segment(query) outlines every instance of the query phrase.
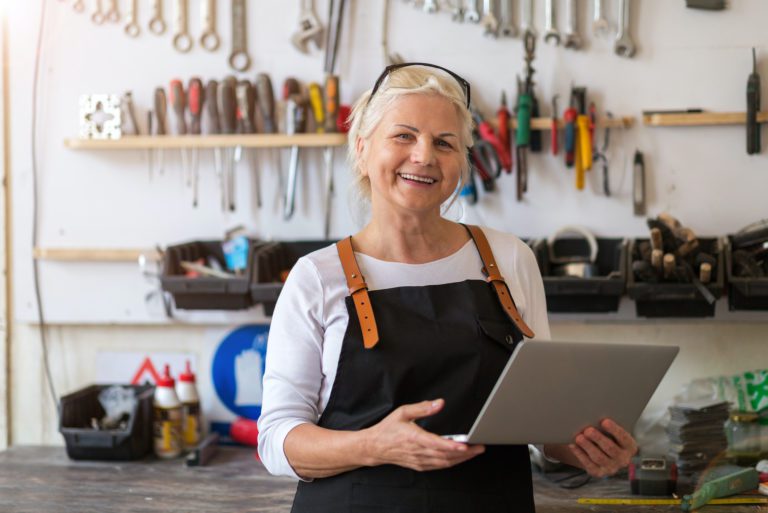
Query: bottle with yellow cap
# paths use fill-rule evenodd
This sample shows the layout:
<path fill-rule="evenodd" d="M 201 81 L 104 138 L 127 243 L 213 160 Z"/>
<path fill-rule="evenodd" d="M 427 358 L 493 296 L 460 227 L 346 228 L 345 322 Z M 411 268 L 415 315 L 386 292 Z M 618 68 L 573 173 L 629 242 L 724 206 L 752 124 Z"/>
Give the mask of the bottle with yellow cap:
<path fill-rule="evenodd" d="M 182 450 L 181 430 L 182 414 L 182 405 L 175 391 L 175 382 L 170 373 L 169 365 L 165 365 L 164 374 L 158 378 L 153 399 L 154 419 L 153 425 L 155 454 L 161 458 L 173 458 L 179 456 Z"/>
<path fill-rule="evenodd" d="M 199 396 L 196 386 L 196 378 L 194 373 L 192 372 L 189 360 L 187 360 L 185 371 L 180 374 L 176 388 L 177 395 L 182 404 L 182 442 L 185 450 L 192 450 L 199 444 L 201 437 L 201 417 Z"/>

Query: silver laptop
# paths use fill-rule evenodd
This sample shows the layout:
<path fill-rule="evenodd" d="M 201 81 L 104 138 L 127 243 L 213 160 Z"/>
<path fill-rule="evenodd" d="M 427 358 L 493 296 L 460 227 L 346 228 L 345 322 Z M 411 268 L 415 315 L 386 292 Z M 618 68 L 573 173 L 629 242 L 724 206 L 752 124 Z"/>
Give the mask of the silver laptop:
<path fill-rule="evenodd" d="M 678 346 L 614 344 L 542 341 L 524 341 L 519 343 L 495 385 L 468 434 L 447 435 L 446 438 L 474 444 L 486 444 L 571 443 L 576 434 L 591 425 L 596 427 L 603 418 L 610 417 L 630 432 L 679 351 Z"/>

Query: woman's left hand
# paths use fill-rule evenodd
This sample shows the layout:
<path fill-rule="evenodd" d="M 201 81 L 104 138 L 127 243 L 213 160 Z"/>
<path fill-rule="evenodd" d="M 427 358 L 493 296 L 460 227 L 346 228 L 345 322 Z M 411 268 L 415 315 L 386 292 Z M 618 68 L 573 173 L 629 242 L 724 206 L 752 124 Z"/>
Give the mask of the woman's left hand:
<path fill-rule="evenodd" d="M 606 477 L 614 474 L 628 465 L 631 459 L 637 452 L 638 446 L 631 434 L 611 419 L 605 419 L 599 424 L 604 432 L 593 427 L 589 427 L 575 437 L 574 442 L 568 446 L 572 453 L 579 461 L 588 474 L 594 477 Z"/>

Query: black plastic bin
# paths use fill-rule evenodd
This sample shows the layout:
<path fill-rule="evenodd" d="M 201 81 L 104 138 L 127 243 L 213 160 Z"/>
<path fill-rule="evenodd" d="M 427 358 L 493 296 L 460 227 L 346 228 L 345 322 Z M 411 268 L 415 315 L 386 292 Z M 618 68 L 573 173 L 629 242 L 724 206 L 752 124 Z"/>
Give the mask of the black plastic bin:
<path fill-rule="evenodd" d="M 166 249 L 161 285 L 163 289 L 173 296 L 176 307 L 181 309 L 214 310 L 233 310 L 249 308 L 252 304 L 250 295 L 251 271 L 250 266 L 243 275 L 231 278 L 221 278 L 201 276 L 196 278 L 187 277 L 181 265 L 181 261 L 192 261 L 202 258 L 206 260 L 213 258 L 226 270 L 225 259 L 222 247 L 222 241 L 194 241 L 188 243 L 171 246 Z M 249 253 L 258 243 L 252 241 L 249 245 Z M 252 255 L 248 255 L 249 262 Z"/>
<path fill-rule="evenodd" d="M 727 274 L 729 310 L 768 310 L 768 277 L 764 278 L 755 278 L 734 276 L 733 272 L 732 245 L 732 236 L 729 235 L 725 249 Z"/>
<path fill-rule="evenodd" d="M 61 413 L 59 429 L 65 440 L 67 454 L 73 460 L 133 460 L 142 458 L 152 450 L 152 406 L 154 389 L 153 385 L 141 385 L 137 386 L 123 385 L 134 389 L 138 400 L 135 410 L 128 421 L 125 429 L 97 430 L 91 428 L 91 418 L 103 418 L 105 413 L 98 399 L 99 392 L 113 385 L 91 385 L 85 388 L 62 397 L 60 401 L 60 409 Z"/>
<path fill-rule="evenodd" d="M 716 301 L 710 304 L 692 283 L 649 283 L 636 281 L 632 267 L 632 262 L 640 257 L 637 254 L 637 245 L 649 239 L 634 239 L 630 241 L 628 250 L 627 295 L 635 301 L 637 315 L 650 318 L 665 317 L 714 317 Z M 701 250 L 715 256 L 717 260 L 716 268 L 712 270 L 712 281 L 705 286 L 716 298 L 720 298 L 724 290 L 724 257 L 723 244 L 719 238 L 698 238 Z"/>
<path fill-rule="evenodd" d="M 624 293 L 626 282 L 626 262 L 627 240 L 619 238 L 597 238 L 598 251 L 595 263 L 598 269 L 598 277 L 584 278 L 551 275 L 554 264 L 551 263 L 547 240 L 540 240 L 533 246 L 543 279 L 548 311 L 563 313 L 590 313 L 613 312 L 618 310 L 621 297 Z M 563 238 L 555 240 L 555 255 L 589 255 L 589 246 L 584 238 Z"/>
<path fill-rule="evenodd" d="M 265 315 L 271 315 L 279 295 L 282 289 L 284 280 L 290 270 L 300 257 L 332 244 L 336 241 L 320 240 L 321 241 L 288 241 L 267 243 L 254 249 L 250 254 L 252 271 L 251 278 L 250 295 L 253 304 L 263 303 Z"/>

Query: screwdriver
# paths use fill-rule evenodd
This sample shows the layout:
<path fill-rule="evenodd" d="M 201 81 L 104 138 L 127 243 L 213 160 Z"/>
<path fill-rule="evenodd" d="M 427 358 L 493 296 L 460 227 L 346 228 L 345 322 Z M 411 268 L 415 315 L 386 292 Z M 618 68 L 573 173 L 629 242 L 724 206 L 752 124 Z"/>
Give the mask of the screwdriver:
<path fill-rule="evenodd" d="M 559 150 L 558 143 L 558 129 L 559 131 L 557 113 L 558 111 L 557 106 L 557 102 L 559 95 L 555 94 L 552 99 L 551 131 L 551 138 L 550 143 L 552 155 L 557 155 Z"/>
<path fill-rule="evenodd" d="M 155 117 L 156 121 L 155 126 L 155 135 L 162 136 L 167 135 L 167 127 L 166 123 L 167 113 L 167 101 L 165 91 L 161 86 L 155 89 L 154 105 L 155 107 Z M 162 149 L 159 149 L 157 161 L 160 174 L 164 173 L 164 154 Z"/>
<path fill-rule="evenodd" d="M 330 74 L 326 76 L 325 85 L 325 131 L 329 133 L 337 132 L 337 120 L 339 112 L 339 81 L 338 76 Z"/>
<path fill-rule="evenodd" d="M 175 117 L 175 127 L 177 135 L 185 135 L 187 131 L 185 118 L 186 102 L 185 94 L 182 82 L 177 79 L 173 79 L 170 84 L 170 99 Z M 180 153 L 182 161 L 182 172 L 187 174 L 187 186 L 191 185 L 191 180 L 188 174 L 189 170 L 187 149 L 181 148 Z"/>
<path fill-rule="evenodd" d="M 300 87 L 297 80 L 293 78 L 287 78 L 283 85 L 283 98 L 286 103 L 286 132 L 289 136 L 304 131 L 305 115 L 305 107 L 300 92 Z M 295 145 L 290 148 L 290 159 L 288 179 L 286 186 L 284 209 L 284 219 L 290 219 L 294 213 L 296 186 L 298 176 L 299 158 L 299 146 Z"/>
<path fill-rule="evenodd" d="M 236 103 L 235 90 L 237 81 L 234 76 L 227 76 L 220 85 L 218 91 L 218 109 L 222 134 L 235 134 L 237 122 L 236 115 Z M 225 177 L 226 189 L 228 204 L 228 209 L 233 212 L 236 208 L 236 204 L 234 196 L 235 183 L 234 168 L 234 149 L 227 146 L 225 154 L 225 164 L 223 172 Z"/>
<path fill-rule="evenodd" d="M 188 102 L 191 119 L 189 130 L 190 134 L 199 136 L 202 132 L 201 122 L 202 116 L 202 110 L 205 100 L 205 93 L 201 79 L 197 77 L 190 78 L 188 86 Z M 196 145 L 192 151 L 193 194 L 193 207 L 197 207 L 198 203 L 199 181 L 199 149 Z"/>
<path fill-rule="evenodd" d="M 748 76 L 747 93 L 747 152 L 749 155 L 760 153 L 761 149 L 761 136 L 760 125 L 757 121 L 757 114 L 760 109 L 761 100 L 760 95 L 760 77 L 757 72 L 756 63 L 756 51 L 754 47 L 752 48 L 753 60 L 753 72 Z"/>
<path fill-rule="evenodd" d="M 502 91 L 500 107 L 497 112 L 498 132 L 498 138 L 506 153 L 510 158 L 508 166 L 504 168 L 508 174 L 512 172 L 513 163 L 511 157 L 511 137 L 509 127 L 509 123 L 510 113 L 507 107 L 506 91 Z"/>
<path fill-rule="evenodd" d="M 524 89 L 522 82 L 519 78 L 518 80 L 517 124 L 516 135 L 517 158 L 518 164 L 517 189 L 517 200 L 522 201 L 523 195 L 527 188 L 527 152 L 530 141 L 530 126 L 532 103 L 532 95 Z"/>
<path fill-rule="evenodd" d="M 259 73 L 256 78 L 256 87 L 258 100 L 257 105 L 261 121 L 261 125 L 263 133 L 275 133 L 277 128 L 275 116 L 275 99 L 271 80 L 268 74 L 264 73 Z M 277 198 L 276 206 L 281 209 L 283 200 L 284 182 L 279 150 L 270 149 L 269 155 L 278 177 L 276 198 Z"/>
<path fill-rule="evenodd" d="M 576 128 L 575 124 L 577 116 L 577 111 L 572 104 L 572 98 L 571 100 L 571 104 L 565 111 L 563 116 L 565 127 L 565 162 L 567 167 L 573 167 L 575 159 L 576 137 Z"/>
<path fill-rule="evenodd" d="M 256 90 L 249 80 L 242 80 L 237 84 L 236 91 L 238 128 L 238 132 L 244 134 L 252 134 L 256 133 L 255 120 L 256 96 Z M 261 208 L 262 203 L 261 198 L 260 183 L 260 179 L 253 148 L 245 149 L 249 166 L 251 170 L 254 182 L 254 190 L 256 197 L 257 207 Z"/>
<path fill-rule="evenodd" d="M 205 92 L 205 96 L 208 100 L 205 105 L 206 106 L 208 134 L 217 135 L 221 133 L 221 128 L 218 110 L 218 81 L 213 79 L 208 81 Z M 221 205 L 222 211 L 226 211 L 227 205 L 226 190 L 223 170 L 222 151 L 220 147 L 214 147 L 214 169 L 220 183 L 221 197 Z"/>
<path fill-rule="evenodd" d="M 313 102 L 313 108 L 316 114 L 321 114 L 325 123 L 324 131 L 331 132 L 338 132 L 339 101 L 338 76 L 328 74 L 326 80 L 324 95 L 321 94 L 321 101 L 319 107 Z M 323 153 L 325 173 L 325 199 L 324 236 L 327 241 L 330 236 L 330 230 L 332 203 L 334 192 L 333 161 L 333 147 L 329 146 L 324 149 Z M 310 84 L 310 97 L 311 101 L 316 102 L 313 98 L 313 88 Z M 320 92 L 319 84 L 314 90 Z M 322 125 L 322 122 L 318 120 L 318 126 Z"/>

